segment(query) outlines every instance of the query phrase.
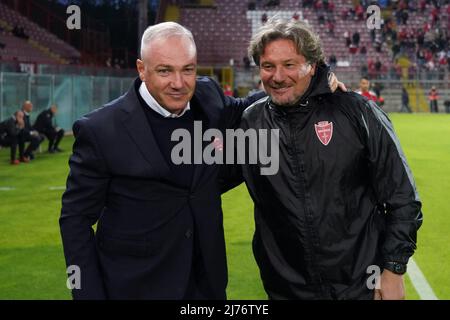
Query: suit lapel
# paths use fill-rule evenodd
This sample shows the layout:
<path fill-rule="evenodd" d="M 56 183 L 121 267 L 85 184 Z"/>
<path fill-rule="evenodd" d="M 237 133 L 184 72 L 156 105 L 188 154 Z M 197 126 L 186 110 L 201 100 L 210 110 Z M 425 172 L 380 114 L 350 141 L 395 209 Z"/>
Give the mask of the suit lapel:
<path fill-rule="evenodd" d="M 206 145 L 207 145 L 211 142 L 203 142 L 203 134 L 206 130 L 210 128 L 212 124 L 216 122 L 210 112 L 206 110 L 207 106 L 205 106 L 201 101 L 208 101 L 208 103 L 216 103 L 210 98 L 205 96 L 198 86 L 195 94 L 191 100 L 191 108 L 193 111 L 195 121 L 201 121 L 202 125 L 202 164 L 198 165 L 194 165 L 194 170 L 191 188 L 192 191 L 196 189 L 200 182 L 202 177 L 209 167 L 211 167 L 210 165 L 206 165 L 203 161 L 203 151 Z"/>

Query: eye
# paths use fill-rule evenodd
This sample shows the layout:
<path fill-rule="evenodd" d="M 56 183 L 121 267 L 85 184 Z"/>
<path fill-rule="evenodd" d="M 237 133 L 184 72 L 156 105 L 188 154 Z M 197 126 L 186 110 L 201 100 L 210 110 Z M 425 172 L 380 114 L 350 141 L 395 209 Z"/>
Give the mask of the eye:
<path fill-rule="evenodd" d="M 289 69 L 291 69 L 295 67 L 295 64 L 289 63 L 284 65 L 286 66 L 285 67 Z"/>
<path fill-rule="evenodd" d="M 184 68 L 184 73 L 188 75 L 190 75 L 194 73 L 195 73 L 195 68 L 193 67 L 189 67 L 185 69 Z"/>
<path fill-rule="evenodd" d="M 273 66 L 271 65 L 263 65 L 262 68 L 267 71 L 269 71 L 273 69 Z"/>
<path fill-rule="evenodd" d="M 169 69 L 158 69 L 157 72 L 159 75 L 164 76 L 165 76 L 169 75 L 170 71 Z"/>

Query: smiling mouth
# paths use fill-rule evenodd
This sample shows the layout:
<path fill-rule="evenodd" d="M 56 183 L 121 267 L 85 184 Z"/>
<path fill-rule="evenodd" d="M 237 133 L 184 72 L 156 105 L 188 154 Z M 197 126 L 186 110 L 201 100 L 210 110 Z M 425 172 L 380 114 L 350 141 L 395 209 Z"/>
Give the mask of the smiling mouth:
<path fill-rule="evenodd" d="M 272 89 L 275 93 L 280 94 L 286 93 L 289 89 L 291 87 L 283 87 L 279 88 L 272 88 Z"/>
<path fill-rule="evenodd" d="M 187 95 L 187 93 L 169 93 L 168 95 L 175 98 L 179 98 L 183 97 Z"/>

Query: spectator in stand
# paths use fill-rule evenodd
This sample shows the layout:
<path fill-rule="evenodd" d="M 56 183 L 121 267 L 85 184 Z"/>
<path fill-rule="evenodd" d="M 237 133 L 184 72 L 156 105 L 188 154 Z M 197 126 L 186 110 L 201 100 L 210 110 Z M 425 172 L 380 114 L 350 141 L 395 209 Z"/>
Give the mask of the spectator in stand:
<path fill-rule="evenodd" d="M 313 7 L 314 1 L 315 0 L 303 0 L 302 3 L 303 8 L 308 8 Z"/>
<path fill-rule="evenodd" d="M 325 18 L 323 14 L 320 14 L 318 18 L 319 25 L 324 25 L 325 23 Z"/>
<path fill-rule="evenodd" d="M 358 49 L 355 44 L 351 43 L 353 44 L 350 44 L 349 50 L 350 58 L 350 62 L 352 62 L 355 54 L 357 53 Z"/>
<path fill-rule="evenodd" d="M 369 100 L 373 100 L 371 101 L 377 102 L 377 98 L 376 94 L 372 91 L 369 90 L 370 86 L 370 82 L 368 78 L 366 77 L 362 77 L 359 84 L 359 90 L 358 90 L 355 92 L 367 98 Z"/>
<path fill-rule="evenodd" d="M 439 96 L 435 86 L 432 86 L 428 96 L 429 101 L 430 111 L 432 113 L 438 113 L 438 102 Z"/>
<path fill-rule="evenodd" d="M 48 149 L 48 153 L 63 152 L 59 147 L 60 142 L 64 136 L 64 129 L 60 128 L 53 125 L 53 119 L 57 112 L 57 105 L 53 105 L 48 109 L 43 111 L 39 114 L 33 127 L 34 130 L 38 131 L 40 135 L 46 136 L 49 142 Z"/>
<path fill-rule="evenodd" d="M 361 65 L 362 64 L 366 61 L 367 57 L 367 49 L 365 45 L 364 45 L 360 48 L 359 52 L 360 56 L 359 62 L 360 61 Z"/>
<path fill-rule="evenodd" d="M 447 64 L 448 72 L 450 72 L 450 47 L 447 52 Z"/>
<path fill-rule="evenodd" d="M 233 90 L 233 97 L 235 98 L 239 98 L 239 91 L 237 87 L 236 86 Z"/>
<path fill-rule="evenodd" d="M 384 87 L 381 83 L 377 82 L 372 85 L 372 87 L 373 91 L 378 99 L 379 98 L 381 97 L 381 92 L 384 88 Z"/>
<path fill-rule="evenodd" d="M 431 11 L 431 22 L 432 26 L 436 25 L 439 20 L 440 10 L 438 8 L 434 7 Z"/>
<path fill-rule="evenodd" d="M 438 54 L 438 61 L 439 67 L 445 70 L 445 66 L 447 65 L 447 55 L 445 51 L 443 50 L 441 50 Z"/>
<path fill-rule="evenodd" d="M 396 61 L 395 60 L 400 51 L 400 47 L 399 45 L 396 41 L 394 42 L 393 43 L 391 50 L 392 48 L 392 61 Z"/>
<path fill-rule="evenodd" d="M 349 32 L 347 31 L 345 31 L 343 36 L 344 36 L 346 42 L 346 46 L 349 47 L 352 42 L 350 38 Z"/>
<path fill-rule="evenodd" d="M 249 70 L 251 66 L 251 64 L 250 60 L 247 55 L 243 57 L 243 61 L 244 67 L 246 70 Z"/>
<path fill-rule="evenodd" d="M 17 165 L 20 163 L 16 156 L 17 147 L 24 149 L 23 142 L 20 141 L 19 136 L 20 131 L 24 128 L 24 113 L 20 110 L 15 112 L 13 116 L 0 123 L 0 146 L 5 146 L 10 147 L 10 163 L 13 165 Z"/>
<path fill-rule="evenodd" d="M 329 58 L 329 62 L 331 70 L 334 71 L 336 67 L 337 63 L 337 59 L 335 55 L 333 53 Z"/>
<path fill-rule="evenodd" d="M 261 21 L 263 25 L 264 24 L 268 21 L 268 17 L 267 13 L 263 13 L 261 17 Z"/>
<path fill-rule="evenodd" d="M 389 0 L 380 0 L 376 1 L 376 3 L 377 4 L 383 9 L 387 7 L 388 6 Z M 372 3 L 373 5 L 373 0 Z"/>
<path fill-rule="evenodd" d="M 267 7 L 275 7 L 280 5 L 280 1 L 278 0 L 268 0 L 266 4 Z"/>
<path fill-rule="evenodd" d="M 375 70 L 377 73 L 377 74 L 381 73 L 382 69 L 382 64 L 378 57 L 377 58 L 374 65 L 375 69 Z"/>
<path fill-rule="evenodd" d="M 402 23 L 403 25 L 407 25 L 407 22 L 409 18 L 409 14 L 407 10 L 402 10 L 401 13 L 401 17 Z"/>
<path fill-rule="evenodd" d="M 334 2 L 331 0 L 329 1 L 328 2 L 328 11 L 332 13 L 333 14 L 334 14 L 335 6 Z"/>
<path fill-rule="evenodd" d="M 327 23 L 327 29 L 329 34 L 334 35 L 334 24 L 333 22 L 329 20 Z"/>
<path fill-rule="evenodd" d="M 417 10 L 417 2 L 415 1 L 408 1 L 407 6 L 408 4 L 408 10 L 411 12 L 416 12 Z"/>
<path fill-rule="evenodd" d="M 377 39 L 375 41 L 374 46 L 375 50 L 377 53 L 381 53 L 382 43 L 380 39 L 379 38 L 378 36 Z"/>
<path fill-rule="evenodd" d="M 445 112 L 448 113 L 450 113 L 450 100 L 446 100 L 444 103 L 445 108 Z"/>
<path fill-rule="evenodd" d="M 355 31 L 352 36 L 352 40 L 356 47 L 359 47 L 360 39 L 360 35 L 358 31 Z"/>
<path fill-rule="evenodd" d="M 233 92 L 230 85 L 229 84 L 225 84 L 224 87 L 223 92 L 224 90 L 224 95 L 227 96 L 231 96 L 231 97 L 233 96 Z"/>
<path fill-rule="evenodd" d="M 422 30 L 418 30 L 417 33 L 417 43 L 420 49 L 421 48 L 424 46 L 424 31 Z"/>
<path fill-rule="evenodd" d="M 344 8 L 341 13 L 341 17 L 343 21 L 346 21 L 349 17 L 349 10 L 348 10 Z"/>
<path fill-rule="evenodd" d="M 261 91 L 265 91 L 263 85 L 262 81 L 260 80 L 254 84 L 254 88 L 253 89 L 249 91 L 248 96 L 254 95 L 255 94 Z"/>
<path fill-rule="evenodd" d="M 419 6 L 419 8 L 420 12 L 424 12 L 426 10 L 427 0 L 421 0 Z"/>
<path fill-rule="evenodd" d="M 375 29 L 371 29 L 370 32 L 370 38 L 372 43 L 374 43 L 376 38 L 376 33 Z"/>
<path fill-rule="evenodd" d="M 23 27 L 16 25 L 13 29 L 12 33 L 13 33 L 14 36 L 27 40 L 29 39 L 29 37 L 25 32 Z"/>
<path fill-rule="evenodd" d="M 359 5 L 356 5 L 355 9 L 355 13 L 356 19 L 360 20 L 361 21 L 365 20 L 364 19 L 364 14 L 365 12 L 363 6 L 361 4 L 357 4 Z"/>
<path fill-rule="evenodd" d="M 422 68 L 425 64 L 426 63 L 425 54 L 423 49 L 419 49 L 416 56 L 419 67 Z"/>
<path fill-rule="evenodd" d="M 396 9 L 393 11 L 393 15 L 395 18 L 397 26 L 401 24 L 401 20 L 402 12 L 400 9 Z"/>
<path fill-rule="evenodd" d="M 315 0 L 314 4 L 314 8 L 316 11 L 320 11 L 322 8 L 322 1 L 320 0 Z"/>

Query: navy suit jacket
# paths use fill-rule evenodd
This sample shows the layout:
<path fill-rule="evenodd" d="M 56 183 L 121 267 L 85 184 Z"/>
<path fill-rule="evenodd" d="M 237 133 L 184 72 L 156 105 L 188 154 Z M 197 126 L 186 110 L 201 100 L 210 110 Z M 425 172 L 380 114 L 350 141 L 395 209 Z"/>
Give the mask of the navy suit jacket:
<path fill-rule="evenodd" d="M 69 161 L 70 171 L 67 181 L 67 188 L 63 196 L 60 227 L 67 266 L 76 265 L 81 269 L 81 288 L 72 290 L 74 299 L 182 299 L 188 283 L 192 263 L 194 241 L 191 233 L 195 230 L 198 239 L 207 277 L 214 299 L 226 299 L 227 269 L 221 207 L 221 192 L 226 189 L 219 179 L 220 165 L 196 165 L 191 188 L 183 189 L 172 184 L 170 180 L 170 170 L 159 149 L 140 103 L 134 86 L 141 82 L 135 83 L 125 95 L 76 121 L 72 129 L 76 138 L 73 148 L 73 153 Z M 194 95 L 190 102 L 200 107 L 205 117 L 203 128 L 232 129 L 239 123 L 242 112 L 245 108 L 262 96 L 261 94 L 245 99 L 235 99 L 225 96 L 218 84 L 208 78 L 198 78 Z M 96 232 L 91 228 L 98 222 Z"/>

